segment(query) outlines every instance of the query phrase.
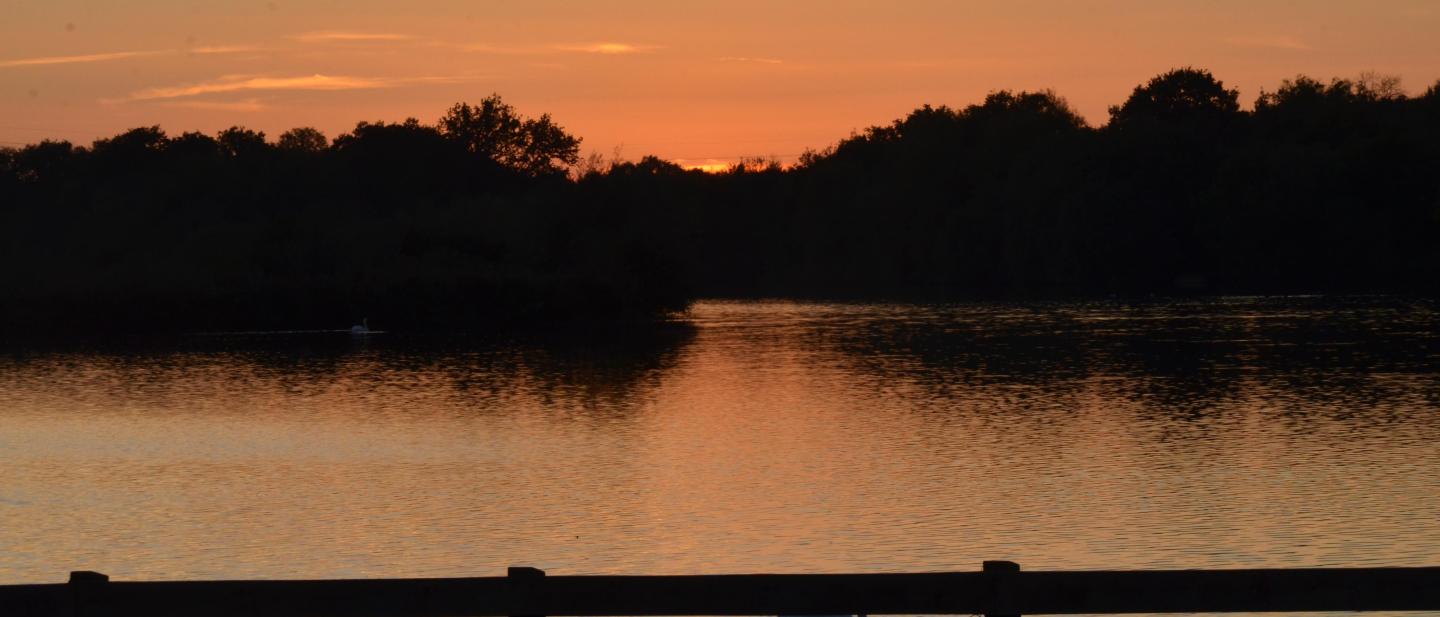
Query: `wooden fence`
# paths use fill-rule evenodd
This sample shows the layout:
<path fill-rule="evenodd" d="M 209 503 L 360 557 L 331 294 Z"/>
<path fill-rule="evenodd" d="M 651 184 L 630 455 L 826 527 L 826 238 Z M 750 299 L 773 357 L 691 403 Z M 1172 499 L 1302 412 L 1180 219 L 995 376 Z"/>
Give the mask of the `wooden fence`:
<path fill-rule="evenodd" d="M 846 615 L 914 614 L 1010 616 L 1034 614 L 1121 613 L 1357 611 L 1440 611 L 1440 567 L 1386 568 L 1120 571 L 1022 571 L 1013 562 L 986 562 L 981 572 L 890 574 L 779 574 L 656 576 L 551 576 L 532 568 L 511 568 L 506 577 L 414 579 L 120 582 L 94 572 L 73 572 L 68 583 L 0 586 L 0 615 L 11 617 L 411 617 L 471 616 Z"/>

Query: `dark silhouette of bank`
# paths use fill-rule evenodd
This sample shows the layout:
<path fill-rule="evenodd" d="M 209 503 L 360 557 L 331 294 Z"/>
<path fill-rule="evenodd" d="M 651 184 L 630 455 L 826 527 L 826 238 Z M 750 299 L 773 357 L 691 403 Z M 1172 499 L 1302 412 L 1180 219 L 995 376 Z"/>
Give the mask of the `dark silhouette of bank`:
<path fill-rule="evenodd" d="M 1301 76 L 1261 95 L 1251 110 L 1207 71 L 1186 68 L 1167 72 L 1137 87 L 1101 127 L 1091 127 L 1054 92 L 996 92 L 968 108 L 923 106 L 902 119 L 852 135 L 792 166 L 750 160 L 720 174 L 700 173 L 657 158 L 583 165 L 578 140 L 546 116 L 526 119 L 495 96 L 451 108 L 438 122 L 363 123 L 333 140 L 308 127 L 274 138 L 236 126 L 214 136 L 141 127 L 82 147 L 54 140 L 0 152 L 0 317 L 12 332 L 237 330 L 345 327 L 368 315 L 376 328 L 489 330 L 538 323 L 650 319 L 683 310 L 696 295 L 949 299 L 973 297 L 1198 293 L 1392 292 L 1434 294 L 1440 285 L 1440 84 L 1411 97 L 1391 78 L 1322 81 Z"/>
<path fill-rule="evenodd" d="M 330 142 L 314 128 L 294 129 L 270 143 L 263 134 L 237 127 L 212 136 L 190 133 L 169 137 L 158 127 L 137 128 L 85 148 L 49 141 L 0 154 L 3 235 L 0 316 L 12 328 L 57 332 L 202 331 L 252 329 L 346 328 L 368 316 L 375 328 L 491 330 L 538 322 L 645 320 L 687 307 L 690 297 L 681 279 L 654 265 L 669 262 L 612 216 L 589 207 L 565 172 L 577 159 L 579 142 L 545 117 L 525 119 L 494 95 L 475 106 L 457 104 L 437 124 L 364 122 Z"/>
<path fill-rule="evenodd" d="M 869 128 L 823 151 L 805 155 L 794 170 L 741 166 L 720 178 L 695 178 L 687 202 L 700 221 L 691 266 L 705 294 L 944 298 L 1217 293 L 1437 292 L 1440 286 L 1440 94 L 1434 86 L 1420 97 L 1405 97 L 1391 81 L 1372 78 L 1323 84 L 1302 76 L 1260 96 L 1253 112 L 1240 109 L 1237 93 L 1202 70 L 1181 69 L 1152 78 L 1112 111 L 1108 125 L 1092 129 L 1053 92 L 997 92 L 964 109 L 925 106 L 887 126 Z"/>

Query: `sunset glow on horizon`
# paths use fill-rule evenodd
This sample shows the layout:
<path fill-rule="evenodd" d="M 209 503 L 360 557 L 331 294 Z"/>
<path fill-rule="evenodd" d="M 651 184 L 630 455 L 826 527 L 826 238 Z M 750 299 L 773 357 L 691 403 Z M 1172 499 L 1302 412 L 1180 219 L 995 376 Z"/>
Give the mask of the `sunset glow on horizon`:
<path fill-rule="evenodd" d="M 1415 95 L 1440 79 L 1440 5 L 1420 0 L 1373 2 L 1218 2 L 1203 6 L 1123 0 L 1088 3 L 917 2 L 671 3 L 631 1 L 604 4 L 557 2 L 302 2 L 286 0 L 195 4 L 168 0 L 121 3 L 9 0 L 0 12 L 0 147 L 60 138 L 83 144 L 138 126 L 159 125 L 171 134 L 245 126 L 275 137 L 290 127 L 314 126 L 333 138 L 362 121 L 417 119 L 433 123 L 451 104 L 498 93 L 525 115 L 549 114 L 566 130 L 584 139 L 582 151 L 633 159 L 650 153 L 692 167 L 720 168 L 745 156 L 793 160 L 806 149 L 820 149 L 866 126 L 886 123 L 923 104 L 965 106 L 998 89 L 1057 91 L 1095 126 L 1106 122 L 1106 107 L 1121 102 L 1136 85 L 1172 67 L 1200 66 L 1239 91 L 1244 105 L 1300 73 L 1325 81 L 1369 71 L 1400 76 Z"/>

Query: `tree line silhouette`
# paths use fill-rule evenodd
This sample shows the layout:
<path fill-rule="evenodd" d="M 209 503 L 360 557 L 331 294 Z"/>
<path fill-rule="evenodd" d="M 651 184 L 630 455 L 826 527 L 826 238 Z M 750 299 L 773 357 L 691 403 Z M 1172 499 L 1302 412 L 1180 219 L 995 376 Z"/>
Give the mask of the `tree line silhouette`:
<path fill-rule="evenodd" d="M 456 104 L 436 124 L 365 122 L 332 140 L 312 128 L 294 128 L 273 141 L 247 128 L 169 136 L 158 127 L 140 127 L 83 147 L 53 140 L 0 152 L 0 318 L 19 331 L 178 331 L 334 327 L 368 315 L 378 327 L 486 329 L 533 321 L 645 319 L 681 310 L 697 295 L 955 299 L 976 297 L 1190 293 L 1403 292 L 1440 292 L 1440 86 L 1412 98 L 1391 78 L 1321 81 L 1298 76 L 1241 110 L 1237 93 L 1203 70 L 1183 67 L 1138 85 L 1102 127 L 1091 127 L 1055 93 L 998 91 L 965 108 L 924 106 L 889 125 L 865 129 L 788 167 L 756 159 L 710 175 L 650 156 L 634 161 L 580 161 L 579 141 L 546 116 L 526 119 L 494 94 L 476 105 Z"/>

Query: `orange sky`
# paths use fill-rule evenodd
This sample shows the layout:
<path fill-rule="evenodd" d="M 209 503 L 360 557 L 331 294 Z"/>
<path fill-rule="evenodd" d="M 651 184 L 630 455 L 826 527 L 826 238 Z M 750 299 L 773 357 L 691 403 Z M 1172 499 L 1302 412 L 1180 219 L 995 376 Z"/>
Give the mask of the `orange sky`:
<path fill-rule="evenodd" d="M 1251 102 L 1260 91 L 1300 72 L 1324 79 L 1370 70 L 1400 75 L 1416 94 L 1440 77 L 1440 2 L 1425 0 L 1168 1 L 1162 0 L 961 2 L 923 1 L 671 2 L 628 0 L 610 2 L 195 0 L 0 0 L 0 145 L 13 146 L 49 137 L 85 143 L 132 127 L 159 123 L 170 133 L 243 125 L 275 135 L 294 126 L 315 126 L 333 137 L 362 120 L 436 119 L 450 104 L 497 92 L 528 116 L 548 112 L 566 129 L 584 138 L 583 150 L 634 158 L 651 153 L 692 165 L 758 155 L 791 159 L 807 148 L 821 148 L 857 129 L 892 120 L 923 103 L 961 105 L 977 101 L 989 90 L 1054 88 L 1095 124 L 1105 121 L 1105 106 L 1120 102 L 1136 84 L 1168 68 L 1186 65 L 1209 68 Z"/>

